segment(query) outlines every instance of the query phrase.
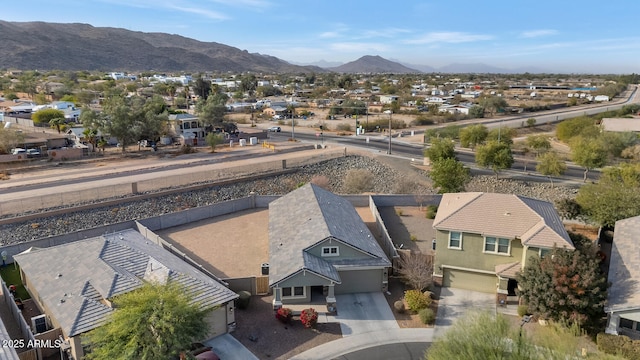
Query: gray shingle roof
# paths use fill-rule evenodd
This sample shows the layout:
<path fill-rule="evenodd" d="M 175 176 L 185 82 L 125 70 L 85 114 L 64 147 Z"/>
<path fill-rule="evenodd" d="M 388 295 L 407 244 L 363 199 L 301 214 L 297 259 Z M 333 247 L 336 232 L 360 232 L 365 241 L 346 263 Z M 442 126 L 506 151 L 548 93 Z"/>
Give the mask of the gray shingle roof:
<path fill-rule="evenodd" d="M 303 269 L 308 269 L 335 281 L 340 282 L 337 272 L 333 265 L 333 260 L 319 259 L 309 254 L 303 255 L 306 250 L 326 239 L 331 238 L 357 249 L 370 257 L 369 264 L 373 266 L 390 266 L 390 262 L 361 218 L 351 203 L 345 199 L 313 184 L 307 184 L 302 187 L 270 203 L 269 208 L 269 238 L 270 284 L 272 285 Z"/>
<path fill-rule="evenodd" d="M 608 276 L 608 280 L 611 285 L 608 292 L 608 299 L 605 311 L 615 311 L 640 308 L 640 216 L 617 221 L 615 225 L 614 236 L 610 258 L 610 263 Z"/>
<path fill-rule="evenodd" d="M 519 238 L 524 245 L 535 247 L 551 248 L 554 246 L 574 249 L 573 244 L 559 217 L 552 204 L 548 202 L 510 194 L 488 193 L 450 193 L 443 196 L 432 226 L 437 229 L 453 230 L 512 239 Z"/>
<path fill-rule="evenodd" d="M 50 315 L 58 321 L 67 336 L 73 336 L 90 330 L 102 324 L 107 316 L 112 310 L 103 300 L 136 289 L 149 279 L 162 279 L 179 282 L 189 290 L 195 301 L 205 306 L 220 305 L 239 297 L 235 293 L 154 243 L 150 242 L 135 230 L 130 229 L 116 233 L 18 255 L 14 257 L 38 293 L 41 300 L 50 311 Z"/>

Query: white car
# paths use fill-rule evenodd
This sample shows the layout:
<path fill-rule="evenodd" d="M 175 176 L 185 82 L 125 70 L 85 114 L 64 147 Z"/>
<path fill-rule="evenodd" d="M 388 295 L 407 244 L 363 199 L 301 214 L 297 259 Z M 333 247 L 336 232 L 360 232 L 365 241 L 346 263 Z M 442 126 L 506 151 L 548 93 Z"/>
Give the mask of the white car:
<path fill-rule="evenodd" d="M 40 151 L 36 149 L 27 149 L 26 152 L 27 156 L 31 157 L 40 156 Z"/>
<path fill-rule="evenodd" d="M 281 132 L 281 128 L 278 126 L 273 126 L 268 129 L 269 132 Z"/>
<path fill-rule="evenodd" d="M 25 154 L 28 152 L 25 149 L 21 148 L 15 148 L 11 150 L 13 155 Z"/>

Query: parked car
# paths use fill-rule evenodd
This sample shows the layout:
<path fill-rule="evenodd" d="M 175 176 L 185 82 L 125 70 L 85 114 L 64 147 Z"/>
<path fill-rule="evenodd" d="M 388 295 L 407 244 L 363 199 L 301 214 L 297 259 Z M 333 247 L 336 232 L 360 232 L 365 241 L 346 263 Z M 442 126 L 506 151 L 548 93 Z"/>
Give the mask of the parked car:
<path fill-rule="evenodd" d="M 21 148 L 14 148 L 11 153 L 14 155 L 26 154 L 28 152 L 25 149 Z"/>
<path fill-rule="evenodd" d="M 269 132 L 281 132 L 281 128 L 278 126 L 273 126 L 268 129 Z"/>
<path fill-rule="evenodd" d="M 26 152 L 27 156 L 30 157 L 36 157 L 41 155 L 40 151 L 36 149 L 27 149 Z"/>

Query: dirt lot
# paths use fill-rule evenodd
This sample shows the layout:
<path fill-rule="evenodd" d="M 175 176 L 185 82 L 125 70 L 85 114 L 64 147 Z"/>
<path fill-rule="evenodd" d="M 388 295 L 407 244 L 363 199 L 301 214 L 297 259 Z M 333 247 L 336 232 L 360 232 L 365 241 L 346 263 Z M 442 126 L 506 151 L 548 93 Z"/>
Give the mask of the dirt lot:
<path fill-rule="evenodd" d="M 218 277 L 225 278 L 256 276 L 261 276 L 261 264 L 269 262 L 268 251 L 268 209 L 251 209 L 200 221 L 160 231 L 159 235 L 175 244 L 183 251 L 193 257 L 199 262 L 203 264 Z"/>

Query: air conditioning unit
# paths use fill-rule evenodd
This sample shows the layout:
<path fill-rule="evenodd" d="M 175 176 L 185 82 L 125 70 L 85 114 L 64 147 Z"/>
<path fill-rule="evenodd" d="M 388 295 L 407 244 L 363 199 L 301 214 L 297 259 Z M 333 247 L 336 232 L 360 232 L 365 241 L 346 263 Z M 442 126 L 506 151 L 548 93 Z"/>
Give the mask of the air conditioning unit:
<path fill-rule="evenodd" d="M 32 329 L 34 329 L 34 333 L 37 334 L 42 333 L 47 331 L 48 329 L 46 318 L 46 315 L 40 315 L 31 318 Z"/>

